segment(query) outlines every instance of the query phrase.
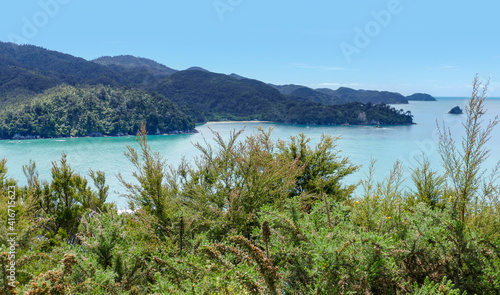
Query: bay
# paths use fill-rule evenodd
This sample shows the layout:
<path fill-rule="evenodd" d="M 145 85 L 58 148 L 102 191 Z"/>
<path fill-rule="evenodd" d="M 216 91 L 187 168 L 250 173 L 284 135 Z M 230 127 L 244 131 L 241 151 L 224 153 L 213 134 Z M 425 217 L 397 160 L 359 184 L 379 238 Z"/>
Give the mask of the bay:
<path fill-rule="evenodd" d="M 413 101 L 406 105 L 392 105 L 397 109 L 410 110 L 414 116 L 415 125 L 405 126 L 383 126 L 379 129 L 372 126 L 316 126 L 280 124 L 265 122 L 229 122 L 209 123 L 195 127 L 200 133 L 192 134 L 148 136 L 153 151 L 159 152 L 172 166 L 177 166 L 183 157 L 192 162 L 201 153 L 192 145 L 197 142 L 213 142 L 212 130 L 221 134 L 224 138 L 228 138 L 231 132 L 244 129 L 243 137 L 256 132 L 256 127 L 274 128 L 273 139 L 285 139 L 303 132 L 311 139 L 311 144 L 319 143 L 322 133 L 341 137 L 337 142 L 342 156 L 349 157 L 352 163 L 363 166 L 358 172 L 346 178 L 345 183 L 355 183 L 364 177 L 372 159 L 376 160 L 376 169 L 375 180 L 382 181 L 389 173 L 394 163 L 399 160 L 404 164 L 406 178 L 410 176 L 410 171 L 418 166 L 416 158 L 423 153 L 429 158 L 433 169 L 442 171 L 440 157 L 438 151 L 438 131 L 436 121 L 450 129 L 456 142 L 460 142 L 464 132 L 462 124 L 465 120 L 465 115 L 451 115 L 446 113 L 453 107 L 459 105 L 463 110 L 468 102 L 468 98 L 438 98 L 438 102 L 427 102 Z M 132 181 L 134 168 L 124 155 L 127 145 L 137 148 L 134 136 L 124 137 L 71 138 L 28 140 L 21 141 L 7 140 L 0 141 L 0 158 L 6 157 L 8 170 L 7 176 L 18 180 L 21 186 L 27 183 L 21 166 L 28 164 L 32 159 L 36 163 L 40 178 L 50 180 L 52 162 L 60 159 L 63 152 L 67 154 L 68 161 L 77 173 L 88 174 L 89 169 L 105 171 L 111 193 L 108 201 L 115 202 L 120 209 L 128 208 L 126 199 L 119 196 L 126 191 L 115 176 L 120 172 L 127 181 Z M 483 167 L 491 170 L 500 159 L 500 125 L 492 133 L 492 137 L 487 146 L 491 150 L 490 157 Z M 500 113 L 500 98 L 488 98 L 485 103 L 487 111 L 485 121 L 492 119 Z M 361 189 L 354 193 L 359 196 Z M 412 185 L 407 180 L 404 185 Z"/>

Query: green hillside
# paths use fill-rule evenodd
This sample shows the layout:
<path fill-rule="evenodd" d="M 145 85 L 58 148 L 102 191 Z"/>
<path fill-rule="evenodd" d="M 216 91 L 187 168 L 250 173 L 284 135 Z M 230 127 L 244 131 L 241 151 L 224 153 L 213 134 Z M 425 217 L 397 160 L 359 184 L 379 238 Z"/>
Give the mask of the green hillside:
<path fill-rule="evenodd" d="M 235 120 L 250 119 L 263 119 L 268 118 L 270 114 L 277 112 L 277 105 L 286 100 L 278 91 L 259 81 L 247 79 L 240 80 L 226 75 L 196 70 L 188 70 L 178 72 L 161 81 L 153 90 L 167 97 L 180 104 L 188 105 L 199 112 L 204 120 L 210 120 L 231 119 Z"/>
<path fill-rule="evenodd" d="M 298 97 L 284 95 L 274 88 L 257 80 L 245 79 L 237 79 L 226 75 L 194 70 L 187 70 L 178 72 L 161 81 L 155 91 L 171 99 L 181 105 L 186 105 L 198 112 L 198 121 L 221 120 L 264 120 L 294 124 L 319 124 L 323 125 L 356 124 L 413 124 L 411 114 L 398 112 L 385 104 L 371 104 L 353 103 L 341 105 L 327 105 L 326 101 L 321 103 Z"/>
<path fill-rule="evenodd" d="M 106 86 L 89 86 L 76 88 L 68 85 L 62 85 L 54 88 L 41 95 L 36 96 L 32 101 L 8 108 L 0 112 L 0 138 L 47 137 L 90 136 L 135 134 L 144 121 L 147 125 L 147 131 L 151 134 L 181 131 L 187 132 L 194 130 L 194 121 L 175 104 L 161 95 L 148 93 L 140 90 L 116 89 Z"/>

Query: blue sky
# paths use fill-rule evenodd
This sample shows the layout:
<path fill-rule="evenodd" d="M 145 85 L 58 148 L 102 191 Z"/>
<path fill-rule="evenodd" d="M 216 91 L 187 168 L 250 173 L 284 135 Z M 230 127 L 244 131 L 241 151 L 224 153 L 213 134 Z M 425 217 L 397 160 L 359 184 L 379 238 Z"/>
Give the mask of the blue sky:
<path fill-rule="evenodd" d="M 215 72 L 237 74 L 275 84 L 299 84 L 315 87 L 327 87 L 335 89 L 344 86 L 360 89 L 371 89 L 397 91 L 407 95 L 417 92 L 426 92 L 436 96 L 469 96 L 471 81 L 477 72 L 482 79 L 491 78 L 489 96 L 500 97 L 500 40 L 498 31 L 500 27 L 500 1 L 371 0 L 347 1 L 318 0 L 314 1 L 214 0 L 110 1 L 80 0 L 23 0 L 19 1 L 2 1 L 0 13 L 0 40 L 28 43 L 90 59 L 106 55 L 129 54 L 153 59 L 174 69 L 183 69 L 193 66 L 200 66 Z"/>

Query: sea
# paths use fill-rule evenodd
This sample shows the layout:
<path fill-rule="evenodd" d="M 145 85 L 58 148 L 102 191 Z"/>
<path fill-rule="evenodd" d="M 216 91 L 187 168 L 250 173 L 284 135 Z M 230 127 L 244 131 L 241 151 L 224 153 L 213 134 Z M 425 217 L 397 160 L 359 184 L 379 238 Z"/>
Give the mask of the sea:
<path fill-rule="evenodd" d="M 441 97 L 435 102 L 412 101 L 408 104 L 392 105 L 396 109 L 410 110 L 414 117 L 415 125 L 397 126 L 339 126 L 295 125 L 266 122 L 214 122 L 196 126 L 199 133 L 174 135 L 152 135 L 148 137 L 152 150 L 159 153 L 166 161 L 168 165 L 178 166 L 183 158 L 192 163 L 202 153 L 193 145 L 198 142 L 202 145 L 213 144 L 213 132 L 217 132 L 224 138 L 228 138 L 232 132 L 243 130 L 242 139 L 257 132 L 256 127 L 273 128 L 272 139 L 286 140 L 295 135 L 303 133 L 311 139 L 310 144 L 315 145 L 319 142 L 322 134 L 328 134 L 339 138 L 336 143 L 341 156 L 349 158 L 352 163 L 361 167 L 358 171 L 344 179 L 345 184 L 354 184 L 366 178 L 371 161 L 375 161 L 375 169 L 374 180 L 381 182 L 388 176 L 394 164 L 399 160 L 404 168 L 404 186 L 408 189 L 412 189 L 410 178 L 412 169 L 416 169 L 422 153 L 430 160 L 432 169 L 443 172 L 441 157 L 438 150 L 439 140 L 439 128 L 449 130 L 459 146 L 465 133 L 463 125 L 467 115 L 452 115 L 447 112 L 456 105 L 465 110 L 469 98 L 451 97 Z M 128 146 L 139 148 L 135 136 L 120 137 L 66 138 L 27 140 L 0 140 L 0 158 L 7 158 L 7 177 L 17 179 L 19 186 L 27 183 L 22 166 L 34 161 L 41 179 L 51 180 L 51 165 L 61 159 L 62 152 L 67 155 L 68 161 L 76 173 L 88 175 L 89 169 L 103 171 L 111 191 L 107 202 L 113 202 L 122 210 L 129 208 L 125 189 L 117 178 L 119 172 L 126 181 L 134 182 L 133 173 L 135 169 L 125 155 Z M 484 164 L 484 170 L 491 171 L 500 160 L 500 124 L 492 131 L 490 139 L 486 146 L 490 151 L 489 158 Z M 485 105 L 487 111 L 483 117 L 483 125 L 500 114 L 500 98 L 486 98 Z M 354 193 L 354 197 L 358 197 L 363 193 L 359 187 Z M 91 185 L 93 181 L 87 176 Z"/>

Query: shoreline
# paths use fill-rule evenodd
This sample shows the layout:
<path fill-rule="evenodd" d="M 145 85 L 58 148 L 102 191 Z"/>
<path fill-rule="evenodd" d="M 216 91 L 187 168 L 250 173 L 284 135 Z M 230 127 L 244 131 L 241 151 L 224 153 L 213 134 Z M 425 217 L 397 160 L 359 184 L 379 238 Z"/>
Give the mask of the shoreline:
<path fill-rule="evenodd" d="M 380 126 L 403 126 L 416 125 L 416 122 L 401 124 L 368 124 L 370 123 L 364 124 L 329 124 L 299 123 L 281 122 L 271 121 L 249 120 L 240 121 L 234 120 L 229 120 L 225 121 L 208 121 L 204 123 L 197 123 L 195 127 L 204 125 L 213 124 L 223 124 L 246 123 L 268 123 L 294 125 L 317 126 L 340 126 L 344 127 L 355 126 L 371 126 L 375 127 Z M 17 134 L 12 138 L 0 138 L 0 140 L 13 141 L 45 139 L 61 139 L 84 138 L 107 137 L 122 137 L 137 136 L 133 134 L 123 134 L 111 135 L 103 135 L 101 134 L 81 136 L 74 136 L 44 137 L 38 135 L 30 136 L 22 136 Z M 195 128 L 188 130 L 176 130 L 168 132 L 155 134 L 147 134 L 150 135 L 170 135 L 193 134 L 199 133 L 199 131 Z"/>
<path fill-rule="evenodd" d="M 294 123 L 288 122 L 266 121 L 247 121 L 249 120 L 241 121 L 237 121 L 231 120 L 233 121 L 208 121 L 204 123 L 197 123 L 197 126 L 208 124 L 242 123 L 266 123 L 279 124 L 294 125 L 317 126 L 342 126 L 344 127 L 353 126 L 403 126 L 416 125 L 417 123 L 416 122 L 399 124 L 391 124 L 377 123 L 377 122 L 372 124 L 368 123 L 361 123 L 357 124 L 355 123 L 331 124 L 327 124 L 305 123 Z"/>
<path fill-rule="evenodd" d="M 241 121 L 235 120 L 225 120 L 223 121 L 208 121 L 204 123 L 200 123 L 199 125 L 212 124 L 221 124 L 230 123 L 277 123 L 279 122 L 269 121 L 251 120 L 245 120 Z"/>
<path fill-rule="evenodd" d="M 101 134 L 97 135 L 73 136 L 67 136 L 45 137 L 37 135 L 29 136 L 22 136 L 17 134 L 12 138 L 0 138 L 0 140 L 15 141 L 27 140 L 50 139 L 61 139 L 84 138 L 89 138 L 112 137 L 125 137 L 136 136 L 136 134 L 121 133 L 123 134 L 109 135 L 105 135 Z M 176 130 L 168 132 L 155 134 L 147 134 L 150 135 L 172 135 L 191 134 L 195 134 L 200 132 L 194 128 L 187 130 Z M 18 137 L 15 136 L 18 135 Z"/>

